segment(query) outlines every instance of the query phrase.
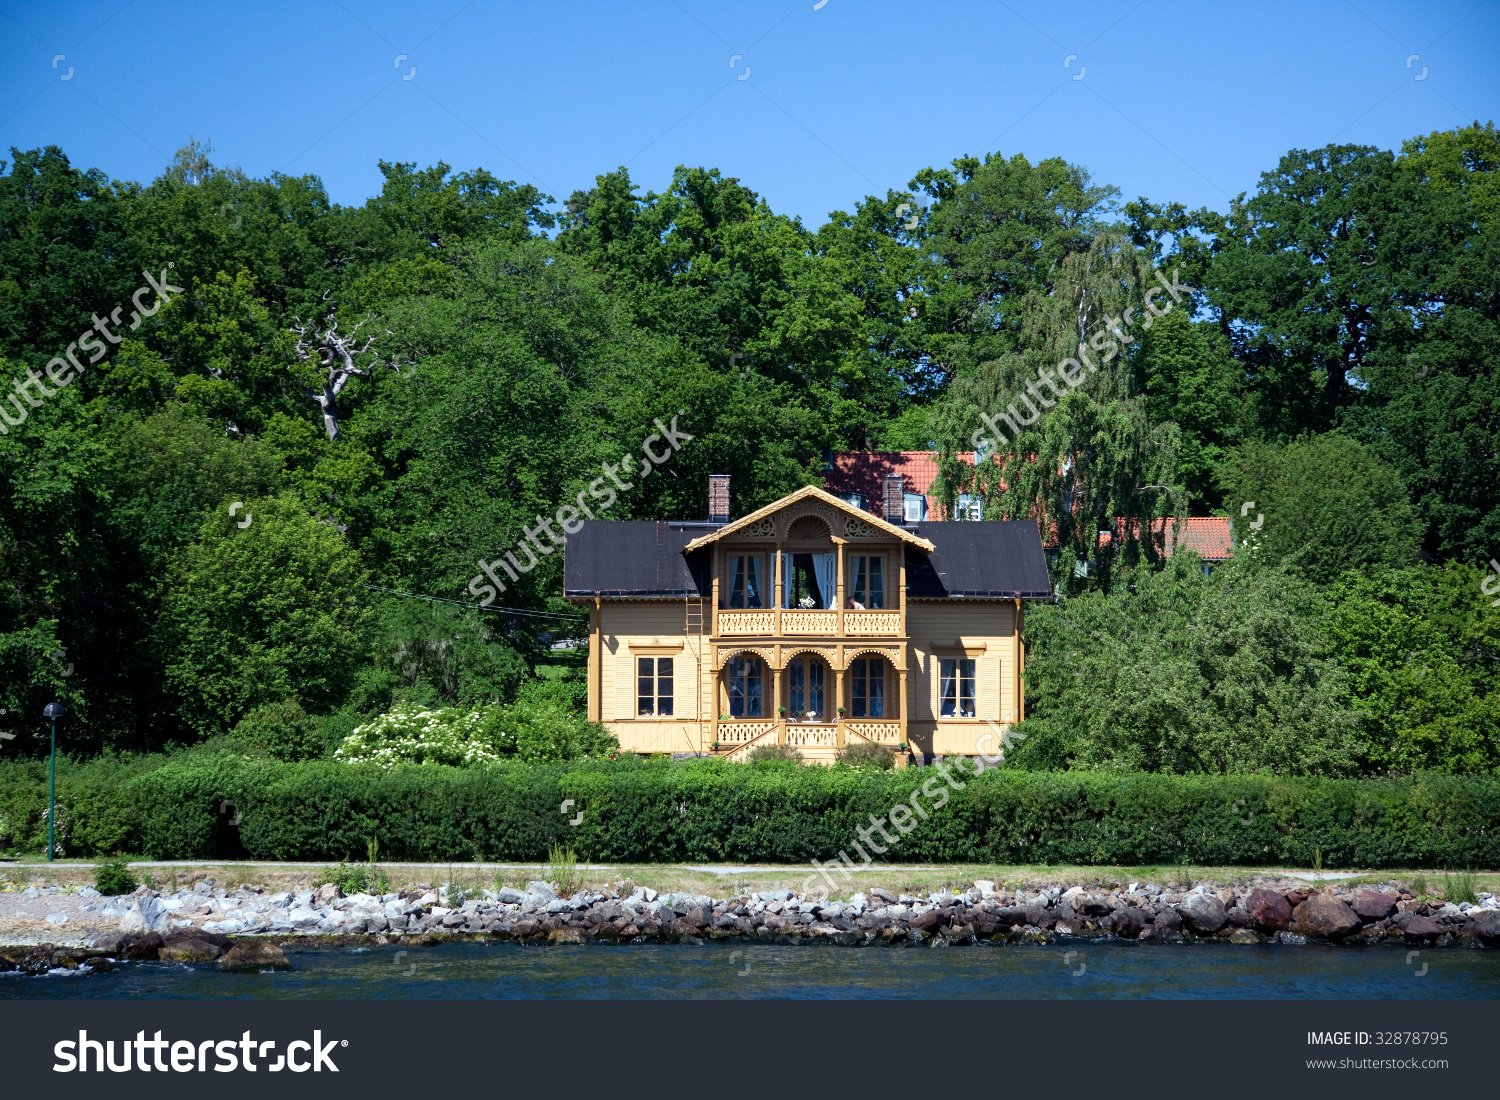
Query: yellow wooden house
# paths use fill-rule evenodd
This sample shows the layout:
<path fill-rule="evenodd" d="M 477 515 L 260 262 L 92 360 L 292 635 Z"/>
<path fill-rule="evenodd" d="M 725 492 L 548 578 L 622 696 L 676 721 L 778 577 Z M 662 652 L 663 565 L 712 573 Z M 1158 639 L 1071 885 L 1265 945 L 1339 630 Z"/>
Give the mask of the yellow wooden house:
<path fill-rule="evenodd" d="M 729 478 L 710 477 L 708 521 L 590 521 L 566 538 L 566 598 L 590 611 L 588 716 L 610 728 L 626 751 L 645 753 L 717 752 L 737 756 L 770 741 L 795 746 L 808 760 L 831 760 L 845 744 L 869 741 L 923 756 L 1000 752 L 997 734 L 1023 717 L 1023 602 L 1052 595 L 1035 522 L 909 522 L 904 518 L 901 477 L 888 478 L 878 514 L 810 486 L 729 523 Z"/>

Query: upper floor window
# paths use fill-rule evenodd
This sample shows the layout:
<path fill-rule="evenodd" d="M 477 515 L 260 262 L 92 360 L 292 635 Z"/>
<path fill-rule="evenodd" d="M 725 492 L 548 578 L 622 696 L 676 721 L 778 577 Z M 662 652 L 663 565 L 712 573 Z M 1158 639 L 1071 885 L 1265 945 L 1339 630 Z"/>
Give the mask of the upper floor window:
<path fill-rule="evenodd" d="M 970 494 L 960 494 L 957 499 L 954 511 L 954 521 L 982 521 L 982 501 L 980 497 Z"/>
<path fill-rule="evenodd" d="M 640 657 L 638 661 L 638 716 L 671 716 L 673 712 L 673 658 L 667 657 L 658 658 Z"/>
<path fill-rule="evenodd" d="M 836 555 L 831 553 L 793 554 L 784 552 L 782 557 L 783 581 L 783 608 L 834 608 L 836 592 Z"/>
<path fill-rule="evenodd" d="M 842 499 L 848 504 L 857 509 L 864 510 L 865 504 L 864 494 L 855 492 L 843 495 Z"/>
<path fill-rule="evenodd" d="M 857 555 L 850 558 L 853 574 L 853 582 L 851 588 L 850 607 L 857 609 L 880 609 L 884 608 L 883 557 Z"/>
<path fill-rule="evenodd" d="M 731 555 L 728 560 L 730 568 L 730 578 L 728 608 L 761 608 L 768 605 L 763 596 L 763 558 L 759 555 Z"/>
<path fill-rule="evenodd" d="M 975 701 L 975 659 L 969 658 L 947 659 L 940 659 L 940 717 L 974 718 L 976 714 Z"/>
<path fill-rule="evenodd" d="M 904 493 L 903 498 L 903 511 L 905 523 L 918 523 L 926 520 L 927 508 L 927 500 L 925 494 Z"/>

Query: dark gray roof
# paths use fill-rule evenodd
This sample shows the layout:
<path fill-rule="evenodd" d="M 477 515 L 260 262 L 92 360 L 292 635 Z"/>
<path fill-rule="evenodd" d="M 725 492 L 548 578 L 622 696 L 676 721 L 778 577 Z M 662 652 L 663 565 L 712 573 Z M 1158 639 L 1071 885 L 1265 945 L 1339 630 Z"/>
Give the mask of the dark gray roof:
<path fill-rule="evenodd" d="M 686 557 L 682 552 L 687 543 L 711 531 L 716 525 L 647 521 L 586 521 L 578 532 L 565 535 L 564 587 L 566 596 L 708 597 L 711 593 L 708 549 L 701 549 Z"/>
<path fill-rule="evenodd" d="M 710 597 L 709 548 L 683 555 L 685 545 L 718 525 L 653 521 L 589 521 L 577 532 L 566 536 L 564 586 L 566 596 Z M 1031 521 L 929 522 L 907 528 L 937 546 L 931 555 L 911 546 L 906 549 L 909 595 L 914 598 L 983 597 L 1038 599 L 1052 596 L 1037 524 Z"/>
<path fill-rule="evenodd" d="M 937 522 L 914 525 L 907 529 L 933 543 L 937 549 L 930 555 L 909 546 L 906 555 L 908 593 L 911 598 L 972 597 L 996 597 L 1033 599 L 1050 598 L 1052 592 L 1037 523 L 1028 521 Z"/>

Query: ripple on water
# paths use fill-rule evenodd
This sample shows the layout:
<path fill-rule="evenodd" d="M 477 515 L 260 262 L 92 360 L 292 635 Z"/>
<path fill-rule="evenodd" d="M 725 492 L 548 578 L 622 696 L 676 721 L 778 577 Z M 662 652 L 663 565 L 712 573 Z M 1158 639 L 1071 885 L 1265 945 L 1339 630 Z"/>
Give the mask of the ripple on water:
<path fill-rule="evenodd" d="M 1500 997 L 1500 951 L 1424 950 L 1409 962 L 1407 950 L 1381 947 L 1180 945 L 1145 945 L 1109 942 L 933 948 L 849 948 L 744 944 L 535 946 L 465 942 L 422 948 L 394 944 L 369 948 L 288 950 L 293 971 L 224 974 L 209 966 L 135 962 L 103 974 L 63 971 L 81 981 L 20 980 L 0 987 L 2 998 L 213 998 L 490 999 L 525 998 L 1066 999 L 1460 999 Z"/>

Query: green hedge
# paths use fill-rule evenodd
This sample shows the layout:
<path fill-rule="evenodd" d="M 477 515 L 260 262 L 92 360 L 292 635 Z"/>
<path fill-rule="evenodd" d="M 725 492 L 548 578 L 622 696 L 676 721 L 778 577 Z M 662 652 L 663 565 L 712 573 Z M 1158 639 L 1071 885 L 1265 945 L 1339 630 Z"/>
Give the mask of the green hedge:
<path fill-rule="evenodd" d="M 320 761 L 295 764 L 220 756 L 187 756 L 140 766 L 70 765 L 59 772 L 59 795 L 71 822 L 66 854 L 142 853 L 152 858 L 362 859 L 372 836 L 386 858 L 430 861 L 539 860 L 558 842 L 595 861 L 685 861 L 798 863 L 852 849 L 856 829 L 935 778 L 935 769 L 887 772 L 698 761 L 627 760 L 574 765 L 379 770 Z M 997 771 L 973 777 L 879 860 L 1156 865 L 1311 864 L 1317 849 L 1328 867 L 1500 867 L 1500 779 L 1438 775 L 1386 780 L 1287 779 L 1265 776 L 1193 777 Z M 0 774 L 0 808 L 24 849 L 44 848 L 45 767 L 12 765 Z M 576 829 L 567 820 L 581 808 L 585 819 Z"/>

